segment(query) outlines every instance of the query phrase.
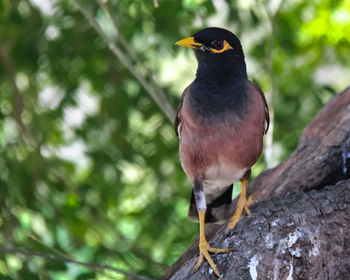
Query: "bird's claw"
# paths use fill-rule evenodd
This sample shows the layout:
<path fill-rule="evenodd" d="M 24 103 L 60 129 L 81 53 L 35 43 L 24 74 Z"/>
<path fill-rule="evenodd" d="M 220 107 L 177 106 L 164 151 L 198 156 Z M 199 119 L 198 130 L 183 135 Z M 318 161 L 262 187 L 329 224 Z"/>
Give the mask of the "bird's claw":
<path fill-rule="evenodd" d="M 217 267 L 212 259 L 210 255 L 210 253 L 227 253 L 233 251 L 233 249 L 229 248 L 214 248 L 210 247 L 207 241 L 201 241 L 200 244 L 199 249 L 200 247 L 200 252 L 197 263 L 194 267 L 193 272 L 195 272 L 199 269 L 205 258 L 208 262 L 210 266 L 218 277 L 220 277 L 220 273 Z"/>

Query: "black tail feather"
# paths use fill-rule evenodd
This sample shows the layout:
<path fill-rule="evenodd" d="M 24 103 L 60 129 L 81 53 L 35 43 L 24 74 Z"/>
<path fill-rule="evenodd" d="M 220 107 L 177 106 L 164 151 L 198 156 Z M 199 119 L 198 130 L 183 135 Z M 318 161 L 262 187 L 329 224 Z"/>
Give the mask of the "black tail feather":
<path fill-rule="evenodd" d="M 208 205 L 207 206 L 206 214 L 205 219 L 205 223 L 220 223 L 224 222 L 230 218 L 230 206 L 232 202 L 232 197 L 233 185 L 228 186 L 226 191 Z M 196 206 L 193 189 L 192 191 L 191 200 L 188 217 L 192 220 L 198 221 L 198 212 Z"/>

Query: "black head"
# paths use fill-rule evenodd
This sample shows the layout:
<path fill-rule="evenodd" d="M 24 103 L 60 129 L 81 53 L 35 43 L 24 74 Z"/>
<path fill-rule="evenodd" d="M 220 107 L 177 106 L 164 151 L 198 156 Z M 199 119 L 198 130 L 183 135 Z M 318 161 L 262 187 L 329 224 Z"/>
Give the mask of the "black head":
<path fill-rule="evenodd" d="M 246 69 L 243 50 L 239 39 L 231 32 L 225 29 L 214 27 L 210 27 L 201 30 L 192 36 L 179 41 L 175 44 L 182 46 L 193 48 L 198 62 L 198 68 L 197 75 L 204 71 L 207 73 L 215 73 L 224 71 L 234 73 L 239 76 L 246 76 Z"/>

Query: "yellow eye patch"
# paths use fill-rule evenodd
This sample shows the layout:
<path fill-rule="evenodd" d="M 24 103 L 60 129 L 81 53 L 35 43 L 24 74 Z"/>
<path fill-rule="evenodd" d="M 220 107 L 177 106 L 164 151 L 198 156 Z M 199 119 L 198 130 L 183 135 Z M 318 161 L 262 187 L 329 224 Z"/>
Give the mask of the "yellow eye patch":
<path fill-rule="evenodd" d="M 194 37 L 189 37 L 176 42 L 176 45 L 193 48 L 194 49 L 199 49 L 203 48 L 204 50 L 208 50 L 213 53 L 222 53 L 227 50 L 232 49 L 233 49 L 230 45 L 226 40 L 223 41 L 223 45 L 222 49 L 219 50 L 217 49 L 207 47 L 201 43 L 196 42 L 194 41 Z"/>
<path fill-rule="evenodd" d="M 223 44 L 223 48 L 219 50 L 212 48 L 210 48 L 211 51 L 215 53 L 221 53 L 227 50 L 232 49 L 232 48 L 229 43 L 225 40 L 224 40 Z"/>

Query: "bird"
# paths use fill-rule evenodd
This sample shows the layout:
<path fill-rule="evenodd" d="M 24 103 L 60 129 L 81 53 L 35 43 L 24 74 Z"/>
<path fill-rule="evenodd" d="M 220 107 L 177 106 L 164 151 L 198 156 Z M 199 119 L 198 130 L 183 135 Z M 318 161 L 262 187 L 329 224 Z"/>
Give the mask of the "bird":
<path fill-rule="evenodd" d="M 263 146 L 263 136 L 267 133 L 269 125 L 269 112 L 266 100 L 263 92 L 259 86 L 248 80 L 244 53 L 240 41 L 235 34 L 225 29 L 217 27 L 206 27 L 190 37 L 177 41 L 175 45 L 192 48 L 198 63 L 195 79 L 183 92 L 175 117 L 175 132 L 179 140 L 179 154 L 181 166 L 193 185 L 191 201 L 188 216 L 194 220 L 199 220 L 200 228 L 198 261 L 194 267 L 194 273 L 198 270 L 205 258 L 216 275 L 220 276 L 219 270 L 212 259 L 209 253 L 225 253 L 232 252 L 233 248 L 211 248 L 205 236 L 205 223 L 222 223 L 228 220 L 227 231 L 234 229 L 244 210 L 248 216 L 252 216 L 248 207 L 254 202 L 252 197 L 246 198 L 246 188 L 251 175 L 251 168 L 256 162 L 261 154 Z M 233 183 L 241 181 L 241 191 L 235 214 L 230 218 Z"/>

